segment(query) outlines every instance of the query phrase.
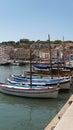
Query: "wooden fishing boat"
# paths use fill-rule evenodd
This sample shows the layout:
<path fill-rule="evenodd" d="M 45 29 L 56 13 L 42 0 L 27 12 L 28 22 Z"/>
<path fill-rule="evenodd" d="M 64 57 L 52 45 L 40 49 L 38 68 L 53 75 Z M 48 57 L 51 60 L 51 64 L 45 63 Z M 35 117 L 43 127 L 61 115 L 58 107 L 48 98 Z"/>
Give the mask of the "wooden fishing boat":
<path fill-rule="evenodd" d="M 55 78 L 47 77 L 43 78 L 45 77 L 41 78 L 37 78 L 39 77 L 35 78 L 32 78 L 32 85 L 39 86 L 37 85 L 41 86 L 45 86 L 43 87 L 48 86 L 53 86 L 58 84 L 59 82 L 60 90 L 64 89 L 65 90 L 69 90 L 70 88 L 70 84 L 71 80 L 70 77 L 53 77 Z M 30 85 L 30 79 L 28 78 L 21 78 L 21 75 L 19 79 L 19 76 L 14 76 L 11 78 L 7 78 L 7 80 L 9 83 L 16 84 L 23 84 L 28 85 L 26 84 Z"/>
<path fill-rule="evenodd" d="M 39 98 L 57 98 L 59 89 L 58 85 L 53 86 L 53 87 L 51 86 L 47 87 L 49 86 L 45 87 L 37 86 L 37 87 L 33 85 L 32 86 L 28 85 L 24 85 L 14 84 L 15 85 L 11 84 L 4 84 L 0 83 L 0 92 L 2 92 L 2 93 L 16 96 L 24 97 Z"/>
<path fill-rule="evenodd" d="M 59 68 L 58 70 L 58 67 L 52 67 L 51 71 L 51 75 L 52 77 L 59 76 L 71 76 L 72 74 L 72 73 L 69 68 L 71 67 L 67 68 L 69 69 L 63 68 Z M 32 75 L 37 75 L 44 76 L 47 75 L 45 76 L 50 76 L 50 69 L 40 69 L 36 68 L 38 69 L 34 68 L 32 72 Z M 27 73 L 28 74 L 30 74 L 29 70 Z"/>
<path fill-rule="evenodd" d="M 52 81 L 56 80 L 69 79 L 71 77 L 69 76 L 65 76 L 61 77 L 60 75 L 60 77 L 56 77 L 44 76 L 40 77 L 42 76 L 32 76 L 32 80 L 35 81 L 33 80 L 40 81 L 42 82 L 43 80 L 43 82 L 51 80 Z M 26 81 L 30 80 L 30 76 L 29 75 L 23 76 L 24 75 L 19 75 L 11 74 L 13 75 L 8 75 L 10 76 L 6 79 L 9 80 L 15 80 Z"/>

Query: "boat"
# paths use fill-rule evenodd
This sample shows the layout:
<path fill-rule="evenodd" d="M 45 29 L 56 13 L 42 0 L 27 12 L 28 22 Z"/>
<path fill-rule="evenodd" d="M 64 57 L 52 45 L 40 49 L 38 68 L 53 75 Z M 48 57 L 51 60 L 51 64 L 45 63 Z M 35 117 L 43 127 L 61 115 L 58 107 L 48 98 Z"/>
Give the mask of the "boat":
<path fill-rule="evenodd" d="M 73 71 L 73 60 L 68 60 L 70 61 L 66 61 L 66 65 L 65 68 L 67 69 L 71 69 L 69 70 Z"/>
<path fill-rule="evenodd" d="M 58 77 L 50 78 L 52 77 L 47 77 L 43 78 L 45 77 L 41 78 L 36 77 L 38 78 L 34 77 L 36 78 L 32 78 L 32 85 L 39 86 L 37 85 L 41 86 L 45 86 L 43 87 L 47 86 L 51 86 L 56 85 L 59 83 L 60 88 L 58 89 L 63 90 L 69 90 L 71 86 L 71 78 L 67 76 L 65 77 Z M 30 78 L 25 77 L 27 78 L 23 77 L 25 78 L 22 77 L 21 79 L 21 76 L 11 75 L 14 77 L 8 78 L 7 79 L 8 83 L 15 84 L 23 84 L 28 85 L 26 84 L 30 85 Z"/>
<path fill-rule="evenodd" d="M 64 68 L 59 68 L 58 70 L 58 66 L 56 67 L 57 66 L 52 66 L 51 71 L 51 76 L 53 77 L 57 76 L 55 77 L 60 76 L 71 76 L 72 75 L 72 71 L 71 73 L 70 69 Z M 41 69 L 41 66 L 40 69 L 33 67 L 32 75 L 36 75 L 45 76 L 45 75 L 50 76 L 50 69 Z M 27 74 L 30 74 L 30 72 L 27 72 Z"/>
<path fill-rule="evenodd" d="M 12 63 L 8 60 L 3 58 L 0 58 L 0 67 L 1 65 L 6 66 L 8 66 Z"/>
<path fill-rule="evenodd" d="M 9 66 L 11 63 L 7 61 L 8 62 L 1 61 L 0 64 L 0 66 Z"/>
<path fill-rule="evenodd" d="M 49 69 L 50 67 L 50 65 L 42 64 L 34 64 L 34 67 L 40 69 Z"/>
<path fill-rule="evenodd" d="M 58 85 L 52 86 L 54 87 L 50 86 L 45 87 L 39 86 L 36 87 L 35 85 L 29 86 L 31 85 L 25 85 L 13 84 L 15 85 L 11 84 L 6 84 L 0 83 L 0 92 L 2 92 L 2 93 L 16 96 L 23 97 L 38 98 L 57 98 L 59 89 Z"/>
<path fill-rule="evenodd" d="M 37 63 L 33 65 L 34 68 L 41 69 L 41 70 L 48 69 L 48 71 L 51 67 L 52 66 L 52 69 L 57 69 L 58 67 L 57 63 L 58 64 L 59 62 L 60 66 L 59 68 L 62 69 L 64 68 L 60 65 L 64 63 L 59 61 L 57 62 L 52 63 L 52 65 L 49 64 L 50 65 L 43 63 L 44 64 L 40 63 L 41 64 L 38 63 L 37 65 Z"/>
<path fill-rule="evenodd" d="M 0 65 L 5 66 L 7 66 L 11 64 L 10 62 L 0 62 Z"/>
<path fill-rule="evenodd" d="M 35 80 L 44 80 L 42 81 L 47 80 L 51 79 L 50 80 L 52 79 L 54 80 L 57 79 L 55 80 L 59 79 L 57 80 L 62 79 L 68 79 L 69 77 L 70 76 L 65 76 L 61 77 L 60 75 L 60 77 L 56 77 L 44 76 L 40 77 L 42 76 L 32 76 L 32 79 Z M 9 75 L 9 79 L 14 79 L 21 80 L 30 79 L 30 76 L 28 75 L 19 75 L 11 74 L 13 75 Z"/>
<path fill-rule="evenodd" d="M 71 55 L 66 59 L 66 68 L 71 70 L 72 72 L 73 70 L 73 54 L 69 54 Z"/>

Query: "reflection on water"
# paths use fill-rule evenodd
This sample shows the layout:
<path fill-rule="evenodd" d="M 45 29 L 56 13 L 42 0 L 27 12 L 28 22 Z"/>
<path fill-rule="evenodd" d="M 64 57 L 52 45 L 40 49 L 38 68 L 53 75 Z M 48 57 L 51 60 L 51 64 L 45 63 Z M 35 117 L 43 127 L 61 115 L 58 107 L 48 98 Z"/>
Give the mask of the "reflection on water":
<path fill-rule="evenodd" d="M 12 96 L 7 95 L 3 94 L 0 93 L 0 130 L 31 130 L 43 130 L 51 120 L 58 112 L 62 107 L 65 103 L 72 93 L 70 92 L 68 93 L 60 93 L 57 99 L 35 99 L 27 98 L 23 98 Z M 13 66 L 15 67 L 0 67 L 0 72 L 1 76 L 0 77 L 0 81 L 5 81 L 8 75 L 13 74 L 22 74 L 24 70 L 28 69 L 27 65 L 26 67 Z"/>

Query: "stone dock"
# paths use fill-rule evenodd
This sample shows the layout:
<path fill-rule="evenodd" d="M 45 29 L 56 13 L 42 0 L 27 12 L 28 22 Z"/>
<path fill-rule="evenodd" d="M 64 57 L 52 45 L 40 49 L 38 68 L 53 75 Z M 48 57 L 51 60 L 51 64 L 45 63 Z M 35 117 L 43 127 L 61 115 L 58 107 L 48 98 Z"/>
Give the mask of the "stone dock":
<path fill-rule="evenodd" d="M 73 130 L 73 94 L 66 103 L 59 112 L 48 125 L 44 130 Z"/>

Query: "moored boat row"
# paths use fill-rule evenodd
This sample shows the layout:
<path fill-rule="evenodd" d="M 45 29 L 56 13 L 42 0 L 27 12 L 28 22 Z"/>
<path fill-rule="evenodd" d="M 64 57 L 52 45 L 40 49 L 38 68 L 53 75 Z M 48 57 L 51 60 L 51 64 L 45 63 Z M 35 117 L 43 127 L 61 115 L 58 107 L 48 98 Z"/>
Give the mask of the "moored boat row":
<path fill-rule="evenodd" d="M 59 90 L 70 90 L 70 85 L 72 82 L 72 76 L 70 72 L 71 71 L 65 70 L 64 66 L 65 64 L 60 68 L 59 67 L 59 63 L 57 67 L 52 68 L 51 50 L 50 41 L 50 37 L 47 38 L 49 38 L 50 58 L 50 65 L 49 70 L 44 71 L 42 70 L 43 71 L 40 70 L 32 71 L 31 53 L 31 47 L 30 50 L 30 68 L 29 75 L 30 73 L 29 78 L 27 74 L 25 76 L 17 75 L 19 76 L 15 75 L 11 75 L 11 77 L 7 78 L 8 83 L 3 83 L 5 84 L 0 83 L 0 90 L 2 93 L 18 96 L 24 97 L 41 98 L 57 98 Z M 43 76 L 41 77 L 36 76 L 34 79 L 33 74 L 38 74 L 40 76 L 40 74 L 43 74 Z M 44 74 L 47 75 L 47 77 L 44 76 Z M 47 66 L 42 66 L 46 69 L 45 67 Z M 40 65 L 39 67 L 41 67 Z"/>
<path fill-rule="evenodd" d="M 57 78 L 59 77 L 51 78 L 52 77 L 48 78 L 49 77 L 37 78 L 39 77 L 32 78 L 32 87 L 30 83 L 30 78 L 28 76 L 24 77 L 20 75 L 12 75 L 12 79 L 9 80 L 11 81 L 8 80 L 9 83 L 0 83 L 0 90 L 1 92 L 6 94 L 18 96 L 25 97 L 40 98 L 57 98 L 58 96 L 59 90 L 64 89 L 65 91 L 65 89 L 69 90 L 70 88 L 70 78 L 68 77 L 61 77 Z"/>

